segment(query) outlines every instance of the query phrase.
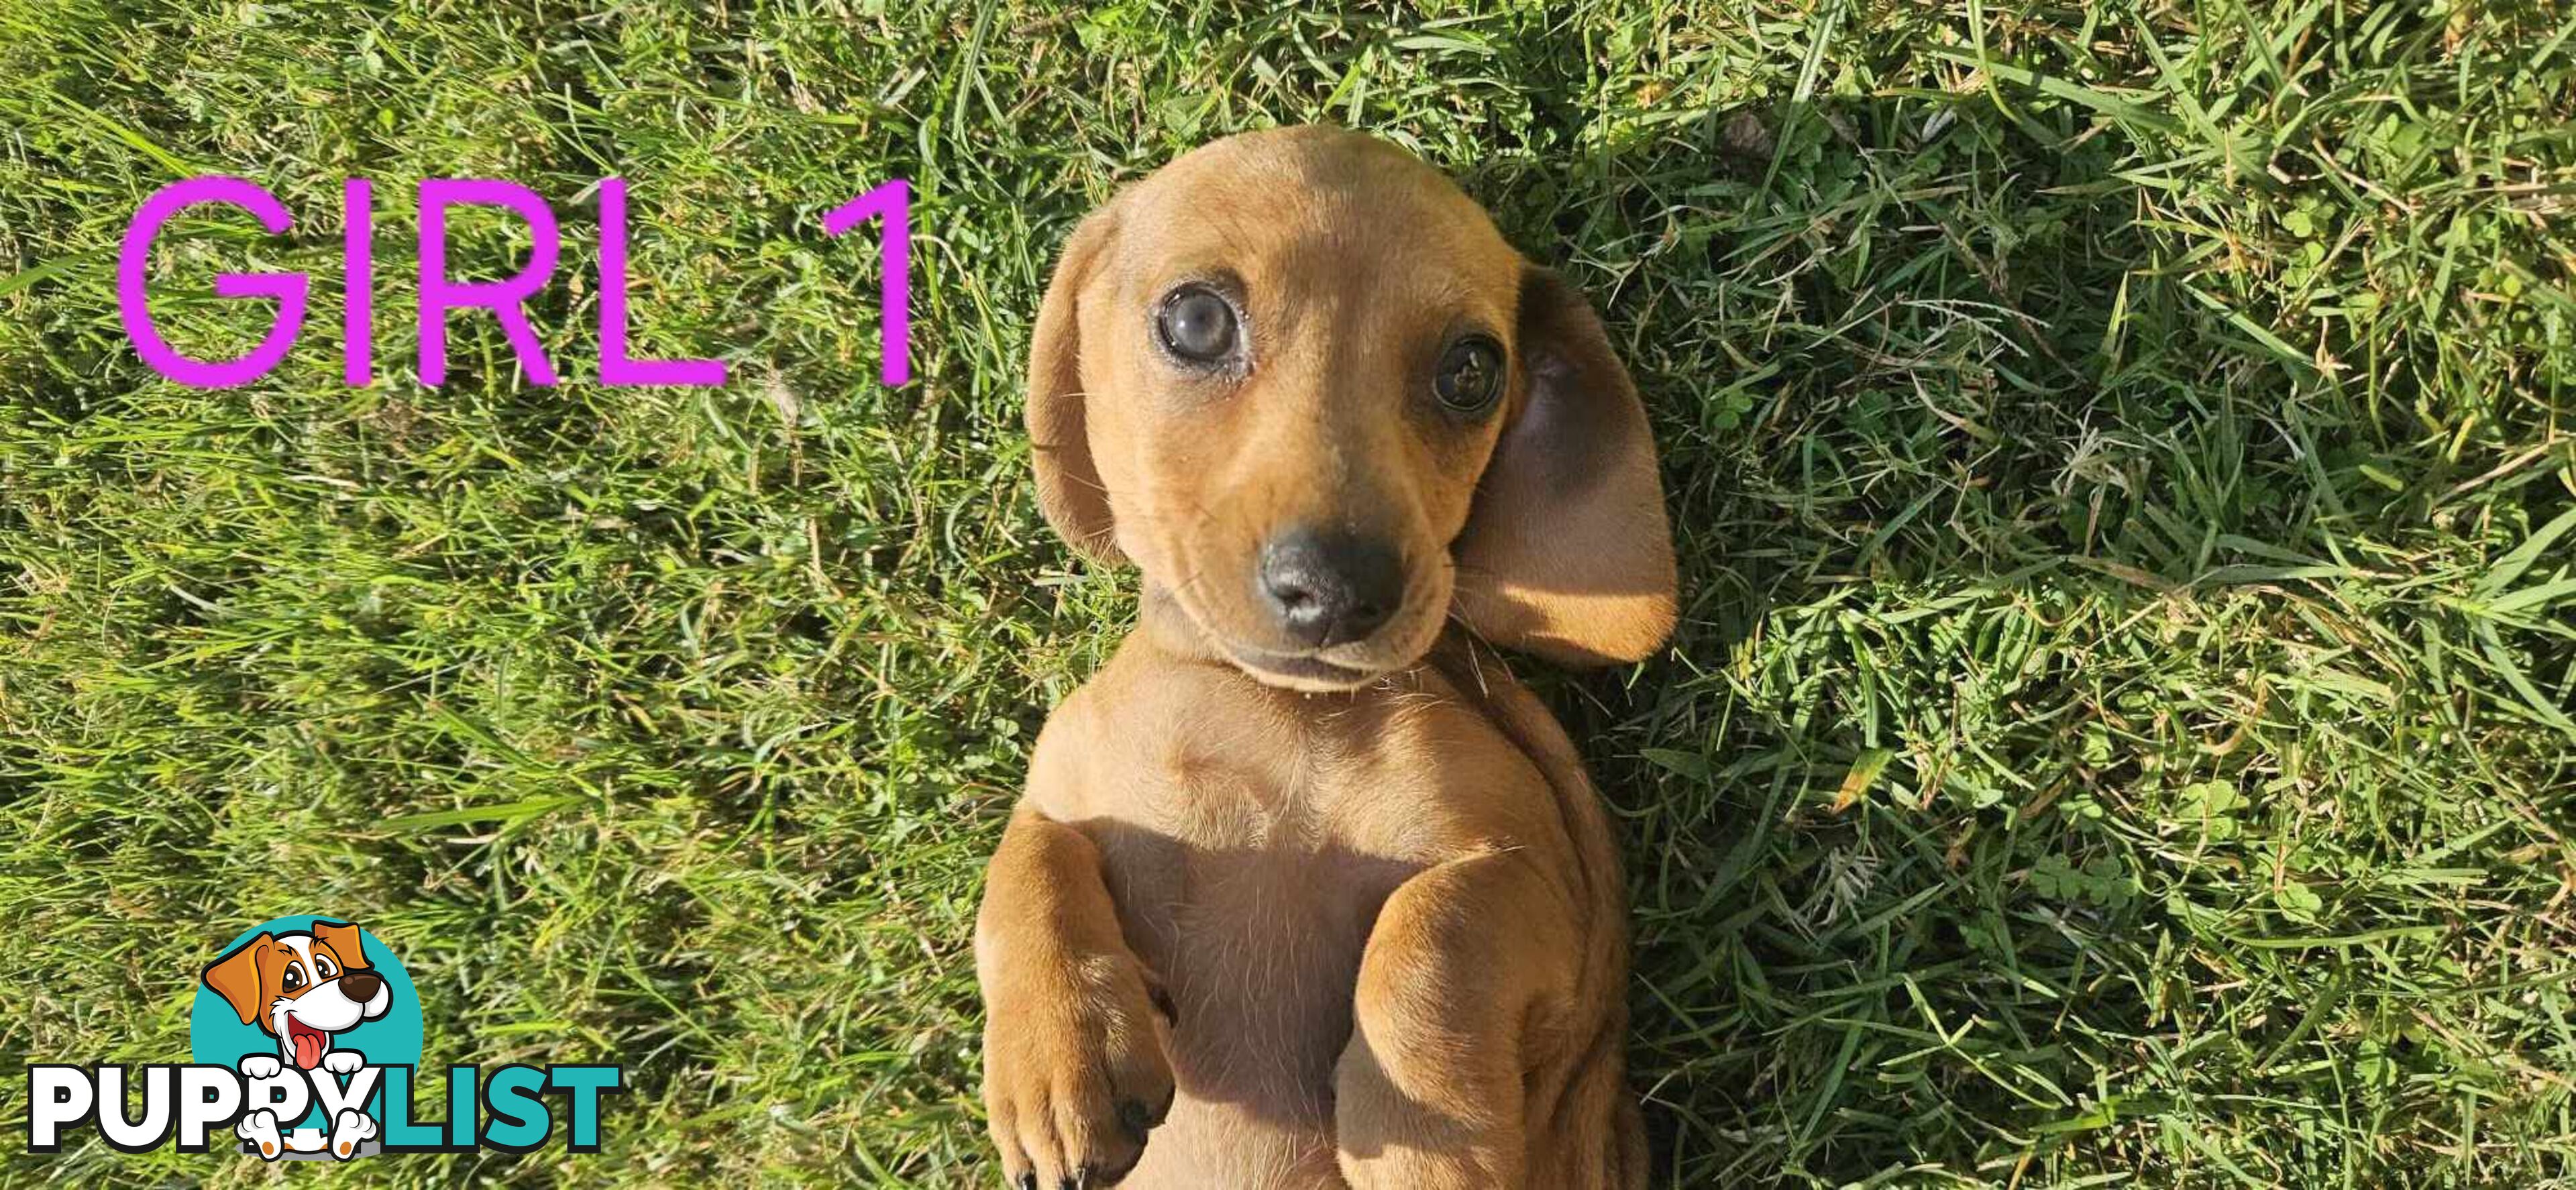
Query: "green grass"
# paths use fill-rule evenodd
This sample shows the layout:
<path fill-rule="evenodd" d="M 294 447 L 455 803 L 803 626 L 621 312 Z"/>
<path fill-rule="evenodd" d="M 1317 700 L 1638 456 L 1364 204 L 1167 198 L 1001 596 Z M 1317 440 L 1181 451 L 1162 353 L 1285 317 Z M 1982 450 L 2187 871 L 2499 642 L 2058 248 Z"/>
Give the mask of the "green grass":
<path fill-rule="evenodd" d="M 1593 292 L 1655 412 L 1684 565 L 1685 624 L 1665 655 L 1627 674 L 1538 677 L 1621 817 L 1638 940 L 1633 1060 L 1658 1155 L 1657 1186 L 2576 1186 L 2576 721 L 2576 17 L 2557 4 L 1649 5 L 1325 15 L 1148 7 L 678 4 L 133 5 L 0 0 L 0 936 L 0 1089 L 22 1062 L 181 1059 L 195 971 L 233 931 L 281 912 L 351 915 L 398 948 L 426 1000 L 432 1061 L 625 1061 L 639 1092 L 616 1102 L 604 1154 L 382 1159 L 340 1172 L 367 1182 L 982 1185 L 971 907 L 1037 724 L 1123 631 L 1133 580 L 1077 566 L 1036 516 L 1017 408 L 1028 325 L 1055 246 L 1082 211 L 1183 148 L 1230 130 L 1323 119 L 1390 134 L 1461 177 L 1519 243 Z M 592 183 L 630 179 L 642 348 L 732 361 L 722 391 L 598 388 L 594 280 L 549 288 L 535 318 L 569 384 L 517 387 L 489 319 L 458 318 L 448 387 L 412 378 L 410 185 L 423 176 L 507 177 L 547 194 L 566 218 L 565 272 L 593 270 Z M 126 346 L 112 295 L 116 237 L 146 193 L 197 171 L 248 175 L 297 214 L 282 240 L 229 218 L 186 223 L 163 248 L 155 309 L 183 346 L 240 351 L 267 315 L 207 296 L 218 269 L 314 271 L 315 317 L 289 364 L 253 388 L 196 392 L 151 375 Z M 878 387 L 872 252 L 820 235 L 821 212 L 895 174 L 917 186 L 917 383 Z M 379 386 L 343 388 L 336 350 L 340 179 L 378 182 Z M 0 1165 L 11 1184 L 262 1180 L 253 1163 L 91 1145 Z M 454 259 L 496 276 L 515 259 L 499 219 L 465 220 Z"/>

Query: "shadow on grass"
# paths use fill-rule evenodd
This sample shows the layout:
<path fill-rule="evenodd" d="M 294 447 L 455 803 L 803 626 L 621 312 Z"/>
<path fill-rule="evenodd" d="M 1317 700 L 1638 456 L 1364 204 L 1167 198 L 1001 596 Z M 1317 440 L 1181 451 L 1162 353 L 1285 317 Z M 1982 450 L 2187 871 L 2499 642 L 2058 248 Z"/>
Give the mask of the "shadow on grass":
<path fill-rule="evenodd" d="M 1638 939 L 1636 1074 L 1673 1184 L 1869 1176 L 1935 1158 L 1954 1169 L 2042 1167 L 2074 1140 L 2170 1144 L 2168 1129 L 2237 1127 L 2196 1095 L 2272 1095 L 2297 1119 L 2438 1121 L 2449 1108 L 2413 1081 L 2503 1063 L 2532 1026 L 2488 1020 L 2458 963 L 2485 940 L 2461 888 L 2429 897 L 2370 874 L 2455 853 L 2463 788 L 2491 789 L 2489 893 L 2544 898 L 2576 812 L 2550 784 L 2566 772 L 2547 687 L 2574 672 L 2567 638 L 2495 598 L 2546 569 L 2515 570 L 2512 552 L 2570 504 L 2545 467 L 2497 476 L 2424 427 L 2479 420 L 2498 442 L 2547 442 L 2554 398 L 2467 395 L 2442 380 L 2468 333 L 2510 354 L 2510 327 L 2435 328 L 2354 298 L 2317 315 L 2318 293 L 2387 282 L 2355 267 L 2339 275 L 2292 230 L 2227 225 L 2279 196 L 2144 184 L 2158 169 L 2119 128 L 1939 96 L 1906 95 L 1712 113 L 1628 135 L 1583 126 L 1550 159 L 1503 162 L 1469 179 L 1527 251 L 1567 268 L 1603 306 L 1657 419 L 1685 584 L 1685 620 L 1666 658 L 1633 674 L 1541 680 L 1624 818 Z M 2425 1022 L 2392 1017 L 2365 989 L 2419 988 Z M 2345 1124 L 2320 1149 L 2362 1144 L 2368 1125 Z M 2292 327 L 2315 331 L 2313 356 L 2281 339 Z"/>

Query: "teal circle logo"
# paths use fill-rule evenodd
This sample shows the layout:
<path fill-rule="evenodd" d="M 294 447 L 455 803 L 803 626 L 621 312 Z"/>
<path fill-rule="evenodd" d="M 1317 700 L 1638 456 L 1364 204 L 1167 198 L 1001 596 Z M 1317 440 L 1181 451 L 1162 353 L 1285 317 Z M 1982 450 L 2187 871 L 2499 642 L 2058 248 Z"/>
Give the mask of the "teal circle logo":
<path fill-rule="evenodd" d="M 250 1076 L 300 1069 L 310 1075 L 347 1075 L 361 1066 L 417 1066 L 423 1049 L 422 1014 L 414 986 L 401 962 L 380 939 L 352 922 L 318 915 L 293 915 L 272 919 L 236 935 L 203 970 L 191 1012 L 191 1058 L 196 1063 L 229 1067 Z M 265 1155 L 322 1155 L 333 1128 L 318 1105 L 295 1121 L 274 1121 L 275 1139 L 243 1133 L 245 1145 L 273 1143 L 284 1151 Z M 381 1085 L 367 1101 L 366 1113 L 378 1121 L 384 1117 Z"/>

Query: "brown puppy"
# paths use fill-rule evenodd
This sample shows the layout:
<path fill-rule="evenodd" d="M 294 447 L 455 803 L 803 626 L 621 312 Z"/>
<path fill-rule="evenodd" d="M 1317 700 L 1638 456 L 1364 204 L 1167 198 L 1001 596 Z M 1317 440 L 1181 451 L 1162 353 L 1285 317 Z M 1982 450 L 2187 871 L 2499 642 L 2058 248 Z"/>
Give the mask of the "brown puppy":
<path fill-rule="evenodd" d="M 1453 184 L 1402 150 L 1353 133 L 1306 127 L 1229 138 L 1183 156 L 1088 217 L 1068 243 L 1036 323 L 1029 415 L 1044 510 L 1060 534 L 1095 561 L 1134 560 L 1144 577 L 1142 625 L 1103 670 L 1056 711 L 1038 741 L 1027 791 L 992 862 L 977 932 L 990 1124 L 1011 1186 L 1044 1187 L 1612 1188 L 1644 1183 L 1642 1135 L 1623 1071 L 1626 908 L 1607 820 L 1562 729 L 1472 637 L 1573 664 L 1638 659 L 1663 641 L 1674 619 L 1674 567 L 1646 419 L 1584 299 L 1521 258 Z"/>

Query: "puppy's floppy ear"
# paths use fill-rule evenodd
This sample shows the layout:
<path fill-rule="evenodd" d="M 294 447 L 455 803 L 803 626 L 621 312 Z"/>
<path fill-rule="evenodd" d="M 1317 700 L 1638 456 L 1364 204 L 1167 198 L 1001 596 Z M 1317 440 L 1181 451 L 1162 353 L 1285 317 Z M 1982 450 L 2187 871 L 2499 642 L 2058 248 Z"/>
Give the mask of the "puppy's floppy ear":
<path fill-rule="evenodd" d="M 350 923 L 316 920 L 311 927 L 314 936 L 336 956 L 344 967 L 369 967 L 363 952 L 362 939 L 359 928 Z"/>
<path fill-rule="evenodd" d="M 263 1024 L 262 982 L 257 959 L 274 945 L 275 938 L 264 932 L 225 955 L 204 970 L 202 977 L 204 984 L 226 1000 L 244 1024 Z"/>
<path fill-rule="evenodd" d="M 1079 301 L 1116 229 L 1115 204 L 1086 216 L 1068 240 L 1042 301 L 1031 345 L 1026 423 L 1031 436 L 1041 510 L 1059 535 L 1080 554 L 1097 563 L 1114 564 L 1125 560 L 1115 541 L 1111 507 L 1093 459 L 1088 433 L 1081 367 L 1082 353 Z"/>
<path fill-rule="evenodd" d="M 1456 544 L 1458 613 L 1469 627 L 1487 640 L 1567 665 L 1639 661 L 1667 639 L 1676 617 L 1676 570 L 1649 425 L 1634 387 L 1584 296 L 1552 273 L 1529 266 L 1523 270 L 1517 320 L 1522 392 L 1483 476 L 1465 528 Z"/>

